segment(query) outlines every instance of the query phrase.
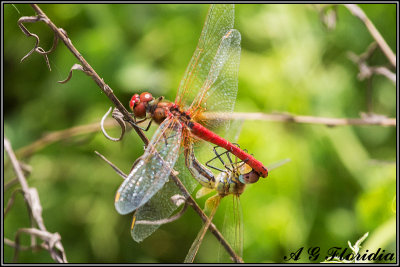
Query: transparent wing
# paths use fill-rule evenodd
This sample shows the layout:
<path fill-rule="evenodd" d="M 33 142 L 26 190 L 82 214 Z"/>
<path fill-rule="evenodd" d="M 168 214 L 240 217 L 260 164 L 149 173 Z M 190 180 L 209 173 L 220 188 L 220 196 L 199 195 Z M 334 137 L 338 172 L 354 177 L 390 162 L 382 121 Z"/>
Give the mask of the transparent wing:
<path fill-rule="evenodd" d="M 197 117 L 203 112 L 223 113 L 226 115 L 232 114 L 235 104 L 238 87 L 238 74 L 240 58 L 240 44 L 241 38 L 240 34 L 237 30 L 231 29 L 222 38 L 216 54 L 214 58 L 207 78 L 198 94 L 194 100 L 190 109 L 193 117 L 207 126 L 207 128 L 213 129 L 218 135 L 224 135 L 229 127 L 229 120 L 225 120 L 222 118 L 215 118 L 211 120 L 203 121 L 201 117 Z"/>
<path fill-rule="evenodd" d="M 286 159 L 281 160 L 277 162 L 272 163 L 268 165 L 268 170 L 270 171 L 278 168 L 287 163 L 291 161 L 291 159 L 290 158 L 286 158 Z"/>
<path fill-rule="evenodd" d="M 238 119 L 230 122 L 228 131 L 227 131 L 225 135 L 221 135 L 225 138 L 224 139 L 228 140 L 233 143 L 237 143 L 243 126 L 244 120 L 242 119 Z"/>
<path fill-rule="evenodd" d="M 229 30 L 233 28 L 234 22 L 234 4 L 215 4 L 210 6 L 206 20 L 196 49 L 189 63 L 185 73 L 182 79 L 176 96 L 175 103 L 179 105 L 186 110 L 202 87 L 208 76 L 214 58 L 216 54 L 222 38 Z"/>
<path fill-rule="evenodd" d="M 204 237 L 210 225 L 219 205 L 221 198 L 219 195 L 215 195 L 207 200 L 207 201 L 211 202 L 211 209 L 212 209 L 207 221 L 204 223 L 197 236 L 192 244 L 190 249 L 189 249 L 188 253 L 185 258 L 184 263 L 193 263 Z"/>
<path fill-rule="evenodd" d="M 136 221 L 143 220 L 154 221 L 164 219 L 170 217 L 173 212 L 178 208 L 171 200 L 171 196 L 182 193 L 171 179 L 170 181 L 166 182 L 163 188 L 156 193 L 148 202 L 138 209 L 134 216 Z M 178 176 L 181 181 L 189 192 L 191 194 L 197 185 L 196 181 L 191 176 L 185 165 L 185 160 L 182 152 L 175 165 L 174 169 L 179 172 Z M 136 242 L 140 242 L 156 231 L 161 225 L 156 225 L 134 224 L 130 234 Z"/>
<path fill-rule="evenodd" d="M 225 238 L 232 247 L 238 256 L 243 257 L 243 226 L 242 209 L 240 203 L 239 197 L 235 195 L 230 195 L 225 198 L 226 208 L 225 213 L 222 233 Z M 219 247 L 219 262 L 232 262 L 226 250 L 225 251 L 221 245 Z"/>
<path fill-rule="evenodd" d="M 155 133 L 151 141 L 147 147 L 143 155 L 128 176 L 121 185 L 116 193 L 115 204 L 116 210 L 121 214 L 125 214 L 129 213 L 143 205 L 156 193 L 161 189 L 168 179 L 171 171 L 179 155 L 179 150 L 182 137 L 182 126 L 177 120 L 173 119 L 166 119 L 160 126 Z"/>

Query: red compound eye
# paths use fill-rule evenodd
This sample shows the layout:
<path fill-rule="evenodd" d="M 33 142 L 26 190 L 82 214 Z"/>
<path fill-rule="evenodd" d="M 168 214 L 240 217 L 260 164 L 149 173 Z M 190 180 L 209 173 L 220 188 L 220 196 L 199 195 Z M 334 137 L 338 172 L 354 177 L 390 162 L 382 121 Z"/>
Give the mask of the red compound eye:
<path fill-rule="evenodd" d="M 140 98 L 138 94 L 134 94 L 131 99 L 129 103 L 130 108 L 133 112 L 134 107 L 140 102 Z"/>
<path fill-rule="evenodd" d="M 137 104 L 134 107 L 133 112 L 136 118 L 144 118 L 146 115 L 146 107 L 145 103 L 141 102 Z"/>
<path fill-rule="evenodd" d="M 260 176 L 260 175 L 253 170 L 251 172 L 241 175 L 240 175 L 239 179 L 242 183 L 247 184 L 254 183 L 258 181 Z"/>
<path fill-rule="evenodd" d="M 140 94 L 140 101 L 143 102 L 148 102 L 153 100 L 154 99 L 151 93 L 145 92 L 144 92 Z"/>

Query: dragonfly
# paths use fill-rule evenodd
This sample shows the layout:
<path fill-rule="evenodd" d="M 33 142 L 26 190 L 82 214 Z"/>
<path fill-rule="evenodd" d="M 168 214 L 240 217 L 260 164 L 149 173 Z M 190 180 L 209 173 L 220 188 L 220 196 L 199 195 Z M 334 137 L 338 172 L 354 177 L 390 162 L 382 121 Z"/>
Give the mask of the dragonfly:
<path fill-rule="evenodd" d="M 160 124 L 148 145 L 143 155 L 137 160 L 135 165 L 117 191 L 115 198 L 115 209 L 121 214 L 127 214 L 136 210 L 151 215 L 156 205 L 162 202 L 157 197 L 150 206 L 144 207 L 161 188 L 173 186 L 168 183 L 170 174 L 179 158 L 181 148 L 187 146 L 194 140 L 202 140 L 222 147 L 229 151 L 248 164 L 252 168 L 248 176 L 250 180 L 256 177 L 267 177 L 269 171 L 262 163 L 224 138 L 219 136 L 229 128 L 229 120 L 221 119 L 205 120 L 202 113 L 209 112 L 232 113 L 236 99 L 238 84 L 238 70 L 240 58 L 240 45 L 241 37 L 239 32 L 233 28 L 234 18 L 234 5 L 218 4 L 210 7 L 198 44 L 182 79 L 174 102 L 165 101 L 162 96 L 156 99 L 149 93 L 136 94 L 131 98 L 130 107 L 133 111 L 134 117 L 142 121 L 150 119 L 149 127 L 152 121 Z"/>
<path fill-rule="evenodd" d="M 225 216 L 223 234 L 241 260 L 243 253 L 243 225 L 242 210 L 239 198 L 244 191 L 247 184 L 256 182 L 257 179 L 249 181 L 246 174 L 251 173 L 252 169 L 245 161 L 239 159 L 229 151 L 219 152 L 220 147 L 214 147 L 213 149 L 215 156 L 207 162 L 205 166 L 199 162 L 195 155 L 193 146 L 185 147 L 186 165 L 190 172 L 203 187 L 197 192 L 196 197 L 199 198 L 215 190 L 215 195 L 207 199 L 205 205 L 205 211 L 208 211 L 210 214 L 207 220 L 203 225 L 192 245 L 185 259 L 186 263 L 193 262 L 208 228 L 219 206 L 222 199 L 226 197 L 231 196 L 229 209 L 226 209 Z M 291 160 L 285 159 L 270 166 L 269 170 L 275 169 Z M 219 161 L 222 166 L 218 167 L 214 164 L 210 164 L 215 161 Z M 223 251 L 219 250 L 220 260 L 224 259 Z M 219 175 L 214 175 L 214 173 L 211 169 L 218 171 Z"/>

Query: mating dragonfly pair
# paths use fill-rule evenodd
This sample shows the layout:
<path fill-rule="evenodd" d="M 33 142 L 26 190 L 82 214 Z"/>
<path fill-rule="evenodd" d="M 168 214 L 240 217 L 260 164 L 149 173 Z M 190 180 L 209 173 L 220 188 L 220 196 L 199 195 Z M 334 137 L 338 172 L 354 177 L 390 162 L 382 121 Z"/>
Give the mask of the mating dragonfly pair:
<path fill-rule="evenodd" d="M 149 93 L 135 94 L 130 101 L 130 106 L 137 124 L 149 119 L 148 129 L 153 120 L 160 125 L 142 156 L 136 161 L 134 166 L 116 193 L 115 202 L 116 209 L 121 215 L 136 211 L 132 225 L 132 236 L 137 241 L 141 241 L 156 230 L 160 225 L 144 224 L 137 224 L 141 220 L 157 220 L 166 218 L 176 209 L 176 205 L 168 200 L 174 193 L 178 193 L 176 186 L 168 181 L 172 170 L 177 167 L 181 178 L 188 172 L 205 188 L 216 190 L 219 199 L 230 194 L 238 196 L 243 192 L 246 183 L 255 183 L 259 177 L 267 177 L 269 171 L 263 164 L 238 146 L 221 137 L 234 131 L 230 126 L 227 116 L 232 113 L 236 99 L 238 84 L 238 72 L 240 57 L 240 45 L 241 37 L 239 32 L 233 28 L 234 20 L 234 5 L 227 5 L 211 5 L 198 44 L 178 89 L 176 98 L 174 102 L 165 101 L 162 97 L 156 99 Z M 221 160 L 223 168 L 213 168 L 221 173 L 216 177 L 211 170 L 212 166 L 208 161 L 206 166 L 202 165 L 195 155 L 193 147 L 200 148 L 208 142 L 226 150 L 222 153 L 215 150 L 215 159 Z M 195 185 L 186 179 L 186 186 L 191 193 Z M 186 166 L 186 170 L 180 167 L 183 161 Z M 215 115 L 211 119 L 206 116 L 211 113 Z M 195 253 L 187 259 L 192 262 Z M 223 155 L 227 157 L 227 161 L 222 160 Z M 205 231 L 211 219 L 205 225 Z M 207 142 L 198 142 L 199 139 Z M 184 154 L 183 158 L 178 156 Z"/>

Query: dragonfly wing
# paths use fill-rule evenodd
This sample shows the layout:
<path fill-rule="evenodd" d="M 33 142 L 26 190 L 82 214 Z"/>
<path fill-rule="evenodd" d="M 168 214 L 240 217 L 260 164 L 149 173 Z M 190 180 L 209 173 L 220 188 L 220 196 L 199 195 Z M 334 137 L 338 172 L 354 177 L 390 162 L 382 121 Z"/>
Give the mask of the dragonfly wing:
<path fill-rule="evenodd" d="M 165 184 L 163 188 L 156 193 L 148 202 L 138 209 L 134 216 L 135 216 L 135 221 L 145 220 L 150 221 L 154 221 L 168 218 L 178 208 L 171 200 L 171 196 L 182 193 L 171 179 Z M 192 193 L 197 184 L 197 183 L 191 176 L 185 165 L 185 160 L 182 152 L 177 161 L 174 169 L 179 172 L 179 178 L 189 193 Z M 136 242 L 140 242 L 156 231 L 161 225 L 138 224 L 134 224 L 131 231 L 132 237 Z"/>
<path fill-rule="evenodd" d="M 229 127 L 229 131 L 227 131 L 225 135 L 221 135 L 225 138 L 224 139 L 231 141 L 233 143 L 237 143 L 242 129 L 243 127 L 244 120 L 242 119 L 238 119 L 230 122 Z"/>
<path fill-rule="evenodd" d="M 171 118 L 166 120 L 160 125 L 139 161 L 118 189 L 115 200 L 115 206 L 117 211 L 121 214 L 127 214 L 138 208 L 144 204 L 156 193 L 161 189 L 168 179 L 171 171 L 179 155 L 179 150 L 182 137 L 182 125 L 175 119 Z"/>
<path fill-rule="evenodd" d="M 162 189 L 157 192 L 148 202 L 138 209 L 134 216 L 134 223 L 132 226 L 131 233 L 132 237 L 136 242 L 140 242 L 149 236 L 160 227 L 160 225 L 144 224 L 139 224 L 135 222 L 143 220 L 150 221 L 155 221 L 163 219 L 168 218 L 177 207 L 171 200 L 172 196 L 180 193 L 180 191 L 172 180 L 168 180 L 165 184 Z"/>
<path fill-rule="evenodd" d="M 214 196 L 209 198 L 206 202 L 206 205 L 208 201 L 211 211 L 210 215 L 208 216 L 208 220 L 204 223 L 197 236 L 191 246 L 188 253 L 185 258 L 184 262 L 187 263 L 193 263 L 204 237 L 211 223 L 217 209 L 219 205 L 221 198 L 218 194 Z"/>
<path fill-rule="evenodd" d="M 218 49 L 222 38 L 229 30 L 233 28 L 234 22 L 234 4 L 213 4 L 210 8 L 204 25 L 201 34 L 198 44 L 179 86 L 175 103 L 186 109 L 190 104 L 201 89 L 209 74 L 213 61 Z"/>
<path fill-rule="evenodd" d="M 191 107 L 194 113 L 193 116 L 196 119 L 196 111 L 215 112 L 223 113 L 229 116 L 233 111 L 236 99 L 238 87 L 238 75 L 241 47 L 240 49 L 241 35 L 237 30 L 232 29 L 225 34 L 221 40 L 216 54 L 213 60 L 207 77 L 199 93 L 196 97 Z M 214 118 L 203 123 L 209 128 L 215 130 L 220 129 L 220 132 L 217 131 L 218 134 L 223 136 L 227 131 L 229 127 L 229 120 L 221 118 Z M 199 117 L 197 119 L 201 122 L 203 118 Z"/>
<path fill-rule="evenodd" d="M 225 238 L 239 257 L 243 258 L 243 226 L 242 209 L 240 203 L 239 197 L 235 195 L 231 195 L 226 197 L 226 207 L 223 225 L 222 233 Z M 219 262 L 231 262 L 230 257 L 220 244 L 219 251 Z"/>
<path fill-rule="evenodd" d="M 231 29 L 221 41 L 218 51 L 213 61 L 213 65 L 205 82 L 202 89 L 192 104 L 193 118 L 218 135 L 232 142 L 236 142 L 240 133 L 242 122 L 237 120 L 233 121 L 221 118 L 209 118 L 202 116 L 210 112 L 222 112 L 229 116 L 233 111 L 237 95 L 238 85 L 238 70 L 240 58 L 240 32 Z M 196 145 L 196 154 L 200 162 L 205 162 L 214 156 L 213 151 L 211 146 L 204 145 L 205 142 L 201 142 Z M 205 111 L 205 113 L 199 112 L 196 115 L 196 111 Z"/>

